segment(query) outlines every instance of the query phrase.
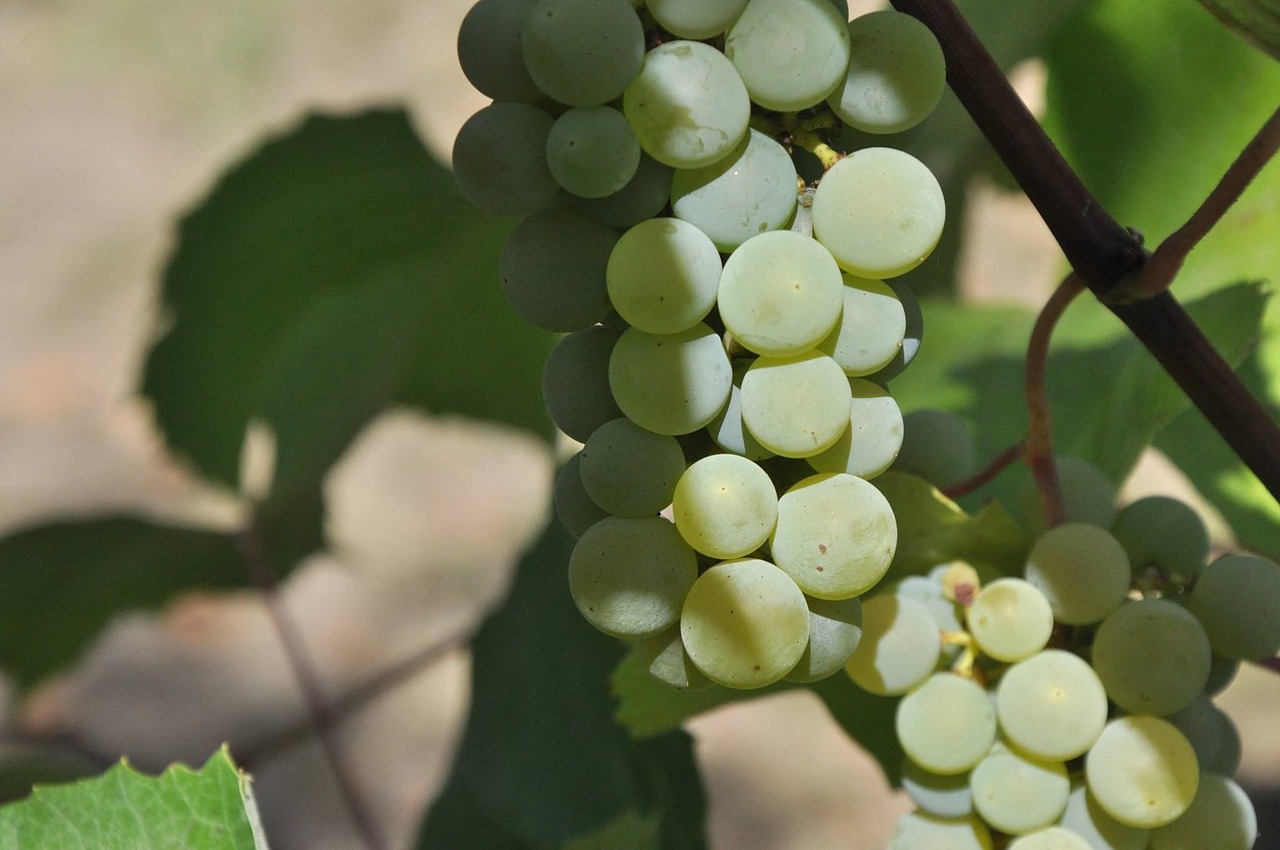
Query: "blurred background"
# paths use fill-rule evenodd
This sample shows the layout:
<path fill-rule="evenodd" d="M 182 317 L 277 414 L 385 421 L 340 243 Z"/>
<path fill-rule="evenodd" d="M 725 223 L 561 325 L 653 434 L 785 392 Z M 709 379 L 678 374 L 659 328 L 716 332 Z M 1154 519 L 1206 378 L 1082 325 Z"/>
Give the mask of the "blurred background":
<path fill-rule="evenodd" d="M 322 4 L 280 0 L 115 0 L 7 0 L 0 4 L 0 534 L 48 519 L 124 511 L 217 528 L 233 526 L 241 508 L 237 495 L 208 487 L 167 453 L 137 388 L 146 350 L 165 319 L 158 307 L 158 282 L 179 216 L 202 198 L 225 167 L 310 111 L 345 113 L 377 105 L 405 105 L 430 149 L 444 161 L 460 123 L 485 103 L 457 68 L 453 39 L 470 0 L 335 0 Z M 392 847 L 411 847 L 422 811 L 446 778 L 468 701 L 468 653 L 450 638 L 471 628 L 506 588 L 514 558 L 545 520 L 553 459 L 540 442 L 511 430 L 406 411 L 387 414 L 368 428 L 328 480 L 330 554 L 315 558 L 288 578 L 284 594 L 331 695 L 431 645 L 450 648 L 343 724 L 342 741 L 357 786 Z M 110 762 L 123 753 L 138 767 L 157 770 L 176 758 L 199 764 L 224 740 L 255 751 L 252 769 L 272 848 L 360 848 L 316 745 L 285 734 L 305 717 L 296 684 L 257 595 L 246 593 L 186 595 L 158 613 L 132 614 L 115 620 L 77 666 L 21 696 L 0 699 L 20 730 L 63 741 L 72 758 Z M 879 848 L 908 804 L 806 694 L 792 693 L 724 708 L 689 723 L 709 789 L 712 845 L 720 850 Z M 964 298 L 1038 305 L 1062 271 L 1057 249 L 1023 198 L 983 179 L 972 188 L 959 265 Z M 1271 719 L 1280 700 L 1280 678 L 1247 667 L 1220 701 L 1241 727 L 1245 754 L 1241 773 L 1266 824 L 1280 823 L 1273 801 L 1280 778 L 1280 734 Z M 1126 489 L 1126 499 L 1158 491 L 1196 498 L 1183 478 L 1151 451 Z M 1014 69 L 1019 91 L 1034 108 L 1043 102 L 1044 71 L 1033 62 Z M 853 2 L 854 14 L 881 5 Z"/>

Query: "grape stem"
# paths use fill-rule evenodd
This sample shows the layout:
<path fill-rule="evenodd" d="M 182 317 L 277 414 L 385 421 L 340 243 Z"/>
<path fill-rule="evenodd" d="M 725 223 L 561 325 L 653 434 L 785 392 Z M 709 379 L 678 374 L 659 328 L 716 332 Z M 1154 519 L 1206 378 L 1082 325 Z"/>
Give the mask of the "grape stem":
<path fill-rule="evenodd" d="M 1025 442 L 1025 457 L 1040 496 L 1047 530 L 1060 524 L 1065 520 L 1062 492 L 1053 453 L 1051 419 L 1047 389 L 1047 370 L 1049 346 L 1053 331 L 1068 306 L 1085 288 L 1082 279 L 1074 271 L 1061 282 L 1037 318 L 1029 341 L 1026 360 L 1025 391 L 1029 421 L 1028 435 Z"/>
<path fill-rule="evenodd" d="M 1026 450 L 1026 444 L 1024 440 L 1020 440 L 993 459 L 986 467 L 969 477 L 941 489 L 942 494 L 951 499 L 955 500 L 971 494 L 975 492 L 993 480 L 1003 471 L 1018 461 L 1024 458 Z"/>
<path fill-rule="evenodd" d="M 791 140 L 791 144 L 808 151 L 818 158 L 824 170 L 828 170 L 844 156 L 823 140 L 814 130 L 822 124 L 801 121 L 796 113 L 785 113 L 781 119 L 781 126 Z"/>
<path fill-rule="evenodd" d="M 1140 273 L 1150 258 L 1138 234 L 1121 226 L 1089 192 L 1016 94 L 1003 72 L 951 0 L 892 0 L 892 6 L 921 20 L 936 34 L 945 54 L 949 84 L 1045 221 L 1075 272 L 1105 304 L 1114 289 Z M 1280 429 L 1168 291 L 1136 302 L 1107 305 L 1144 344 L 1261 483 L 1280 502 Z M 1214 214 L 1207 212 L 1201 219 L 1211 225 Z"/>

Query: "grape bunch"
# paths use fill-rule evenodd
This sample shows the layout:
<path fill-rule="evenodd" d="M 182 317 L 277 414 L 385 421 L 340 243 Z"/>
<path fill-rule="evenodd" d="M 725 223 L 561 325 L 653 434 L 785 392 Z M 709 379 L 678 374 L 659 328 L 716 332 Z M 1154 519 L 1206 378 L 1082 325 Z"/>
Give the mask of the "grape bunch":
<path fill-rule="evenodd" d="M 553 422 L 584 447 L 561 468 L 555 487 L 556 514 L 578 540 L 569 563 L 570 593 L 583 616 L 599 630 L 634 644 L 656 678 L 679 687 L 759 688 L 782 679 L 810 682 L 842 670 L 861 634 L 861 596 L 885 575 L 897 546 L 897 525 L 888 502 L 869 481 L 892 465 L 902 442 L 902 414 L 884 385 L 914 358 L 921 334 L 920 310 L 898 277 L 926 260 L 939 238 L 946 213 L 939 184 L 922 162 L 882 141 L 921 122 L 935 107 L 946 85 L 942 51 L 927 26 L 888 9 L 849 21 L 846 8 L 826 0 L 479 0 L 464 20 L 457 43 L 463 71 L 493 102 L 466 122 L 456 140 L 452 164 L 463 195 L 487 212 L 522 217 L 503 247 L 498 267 L 504 292 L 514 311 L 539 328 L 565 334 L 550 354 L 543 373 L 543 395 Z M 860 146 L 843 154 L 831 146 L 857 132 Z"/>
<path fill-rule="evenodd" d="M 1009 850 L 1247 850 L 1257 837 L 1253 805 L 1232 778 L 1240 759 L 1240 739 L 1232 722 L 1211 700 L 1227 685 L 1242 660 L 1269 658 L 1280 649 L 1280 565 L 1253 555 L 1226 555 L 1207 564 L 1209 537 L 1194 510 L 1174 499 L 1149 496 L 1118 511 L 1101 510 L 1102 523 L 1071 521 L 1044 532 L 1031 548 L 1022 577 L 1002 577 L 982 586 L 973 568 L 960 562 L 938 566 L 928 577 L 911 576 L 864 602 L 863 635 L 845 669 L 856 684 L 878 695 L 902 695 L 896 713 L 896 731 L 906 756 L 903 785 L 918 808 L 899 823 L 891 850 L 943 846 L 957 850 L 982 850 L 1009 838 Z M 1075 461 L 1066 479 L 1096 488 L 1102 473 Z"/>

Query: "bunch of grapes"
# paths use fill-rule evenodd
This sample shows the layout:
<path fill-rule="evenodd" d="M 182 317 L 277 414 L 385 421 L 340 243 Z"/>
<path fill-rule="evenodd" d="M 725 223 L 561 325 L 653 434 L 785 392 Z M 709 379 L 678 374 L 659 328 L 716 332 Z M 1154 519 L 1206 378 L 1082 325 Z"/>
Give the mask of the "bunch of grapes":
<path fill-rule="evenodd" d="M 923 163 L 895 148 L 874 143 L 842 155 L 831 146 L 847 126 L 872 139 L 909 129 L 930 114 L 946 85 L 941 49 L 928 28 L 910 16 L 887 10 L 848 21 L 846 9 L 828 0 L 479 0 L 462 24 L 458 51 L 468 79 L 496 101 L 466 122 L 454 147 L 454 170 L 464 195 L 490 213 L 524 216 L 503 247 L 499 272 L 508 302 L 539 328 L 565 333 L 544 366 L 543 392 L 551 417 L 565 434 L 586 444 L 559 473 L 554 501 L 561 521 L 578 539 L 569 567 L 570 591 L 584 618 L 606 633 L 634 643 L 656 677 L 677 686 L 760 687 L 781 680 L 813 681 L 841 670 L 860 636 L 861 596 L 881 579 L 893 558 L 898 535 L 892 509 L 870 480 L 892 465 L 902 441 L 902 415 L 884 385 L 913 358 L 920 336 L 919 308 L 895 278 L 923 262 L 938 241 L 945 216 L 941 187 Z M 821 176 L 810 185 L 798 173 L 806 168 Z"/>

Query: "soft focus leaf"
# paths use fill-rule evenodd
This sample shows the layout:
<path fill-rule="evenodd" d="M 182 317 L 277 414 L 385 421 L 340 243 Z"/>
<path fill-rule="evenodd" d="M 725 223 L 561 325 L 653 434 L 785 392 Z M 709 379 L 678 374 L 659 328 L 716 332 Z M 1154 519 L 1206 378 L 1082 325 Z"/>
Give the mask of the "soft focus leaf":
<path fill-rule="evenodd" d="M 1238 34 L 1276 59 L 1280 59 L 1280 4 L 1274 0 L 1201 0 L 1202 4 L 1216 17 Z"/>

